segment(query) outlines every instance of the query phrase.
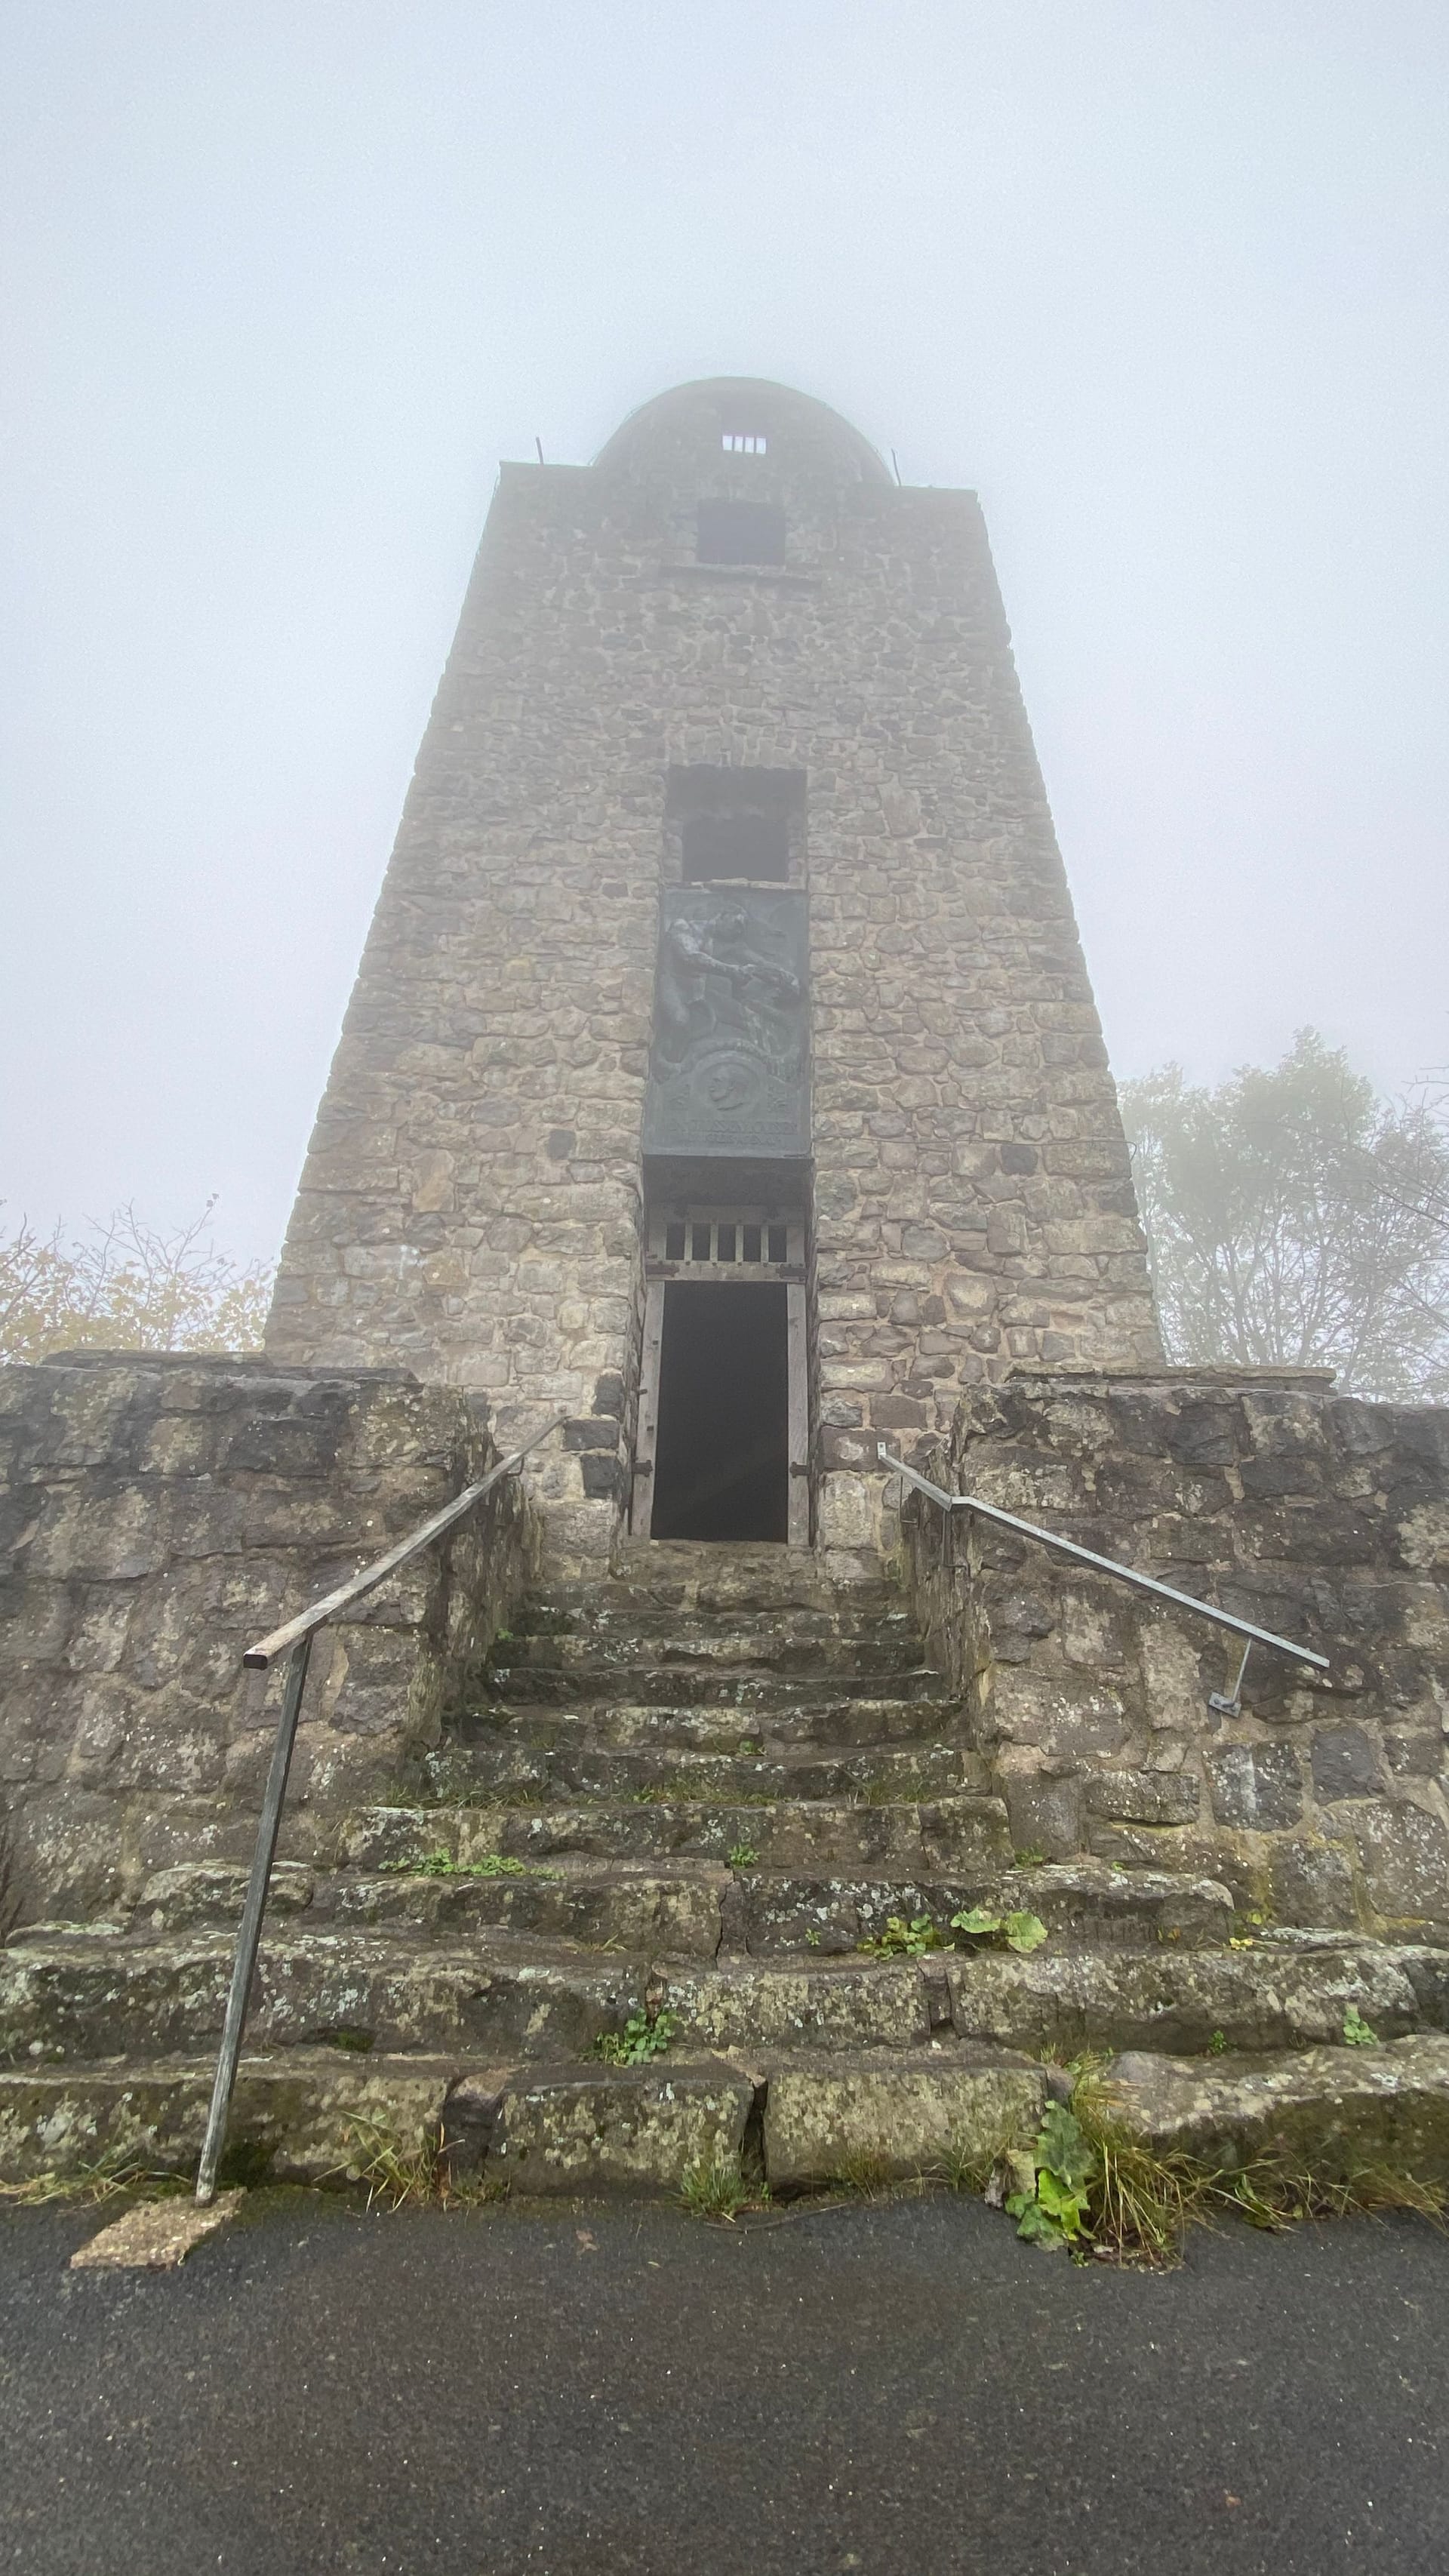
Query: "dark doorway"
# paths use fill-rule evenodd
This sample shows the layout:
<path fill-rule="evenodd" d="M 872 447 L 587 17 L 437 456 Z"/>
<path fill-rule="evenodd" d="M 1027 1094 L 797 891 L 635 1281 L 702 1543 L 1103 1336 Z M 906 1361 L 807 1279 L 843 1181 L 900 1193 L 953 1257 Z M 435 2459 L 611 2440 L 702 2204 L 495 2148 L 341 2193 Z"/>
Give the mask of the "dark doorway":
<path fill-rule="evenodd" d="M 788 1532 L 788 1384 L 786 1287 L 775 1283 L 740 1285 L 674 1281 L 665 1290 L 651 1531 L 659 1539 L 786 1541 Z"/>

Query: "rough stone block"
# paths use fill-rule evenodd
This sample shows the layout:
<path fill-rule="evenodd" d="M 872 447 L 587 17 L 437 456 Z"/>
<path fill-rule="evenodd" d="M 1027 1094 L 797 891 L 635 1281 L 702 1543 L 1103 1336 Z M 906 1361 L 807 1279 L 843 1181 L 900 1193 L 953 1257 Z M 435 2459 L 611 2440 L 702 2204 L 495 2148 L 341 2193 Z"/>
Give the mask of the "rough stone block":
<path fill-rule="evenodd" d="M 765 2170 L 771 2189 L 779 2194 L 846 2178 L 863 2167 L 895 2179 L 942 2171 L 949 2156 L 986 2160 L 1005 2137 L 1030 2140 L 1040 2122 L 1048 2096 L 1047 2076 L 1040 2066 L 989 2049 L 934 2044 L 912 2052 L 878 2051 L 824 2062 L 796 2058 L 768 2062 L 764 2122 Z"/>
<path fill-rule="evenodd" d="M 1227 1746 L 1206 1756 L 1214 1815 L 1220 1824 L 1245 1830 L 1274 1831 L 1295 1825 L 1301 1817 L 1303 1800 L 1301 1772 L 1296 1748 L 1283 1742 Z"/>
<path fill-rule="evenodd" d="M 677 2191 L 692 2164 L 738 2164 L 755 2089 L 749 2078 L 721 2064 L 559 2073 L 505 2088 L 488 2152 L 488 2168 L 525 2194 L 602 2190 Z"/>
<path fill-rule="evenodd" d="M 1350 2182 L 1366 2168 L 1388 2168 L 1433 2186 L 1449 2182 L 1449 2040 L 1436 2034 L 1406 2036 L 1379 2048 L 1319 2047 L 1248 2068 L 1219 2067 L 1134 2052 L 1119 2056 L 1108 2072 L 1116 2119 L 1163 2154 L 1182 2151 L 1229 2173 L 1266 2154 L 1310 2167 L 1322 2180 Z"/>
<path fill-rule="evenodd" d="M 1177 1825 L 1195 1822 L 1199 1809 L 1199 1782 L 1195 1773 L 1187 1771 L 1103 1770 L 1086 1775 L 1086 1800 L 1090 1813 L 1106 1818 L 1155 1825 Z"/>
<path fill-rule="evenodd" d="M 1376 1749 L 1363 1729 L 1350 1724 L 1316 1729 L 1312 1743 L 1312 1773 L 1315 1794 L 1321 1804 L 1330 1804 L 1342 1799 L 1375 1797 L 1381 1793 L 1383 1782 Z"/>
<path fill-rule="evenodd" d="M 1449 1922 L 1449 1831 L 1438 1817 L 1404 1801 L 1374 1801 L 1348 1807 L 1345 1820 L 1355 1839 L 1370 1901 L 1378 1914 L 1387 1920 Z"/>

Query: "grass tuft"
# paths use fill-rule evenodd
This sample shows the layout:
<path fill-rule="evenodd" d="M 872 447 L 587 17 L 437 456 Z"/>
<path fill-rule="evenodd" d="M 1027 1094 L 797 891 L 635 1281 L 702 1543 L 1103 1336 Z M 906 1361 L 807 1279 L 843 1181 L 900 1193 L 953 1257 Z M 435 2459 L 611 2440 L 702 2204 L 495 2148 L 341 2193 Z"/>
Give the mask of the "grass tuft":
<path fill-rule="evenodd" d="M 768 2188 L 762 2185 L 752 2189 L 743 2174 L 738 2158 L 718 2150 L 709 2159 L 696 2159 L 684 2172 L 679 2195 L 683 2208 L 693 2216 L 730 2223 L 742 2208 L 768 2203 Z"/>
<path fill-rule="evenodd" d="M 345 2125 L 351 2151 L 345 2163 L 333 2169 L 323 2180 L 345 2179 L 366 2189 L 368 2210 L 379 2207 L 391 2212 L 418 2206 L 452 2207 L 481 2206 L 506 2198 L 507 2185 L 495 2179 L 479 2180 L 455 2178 L 443 2127 L 410 2144 L 385 2123 L 358 2116 Z"/>
<path fill-rule="evenodd" d="M 143 2200 L 180 2196 L 193 2188 L 187 2176 L 165 2172 L 138 2161 L 132 2154 L 116 2152 L 71 2173 L 48 2172 L 20 2181 L 0 2181 L 0 2201 L 24 2208 L 62 2204 L 96 2206 L 124 2193 Z"/>

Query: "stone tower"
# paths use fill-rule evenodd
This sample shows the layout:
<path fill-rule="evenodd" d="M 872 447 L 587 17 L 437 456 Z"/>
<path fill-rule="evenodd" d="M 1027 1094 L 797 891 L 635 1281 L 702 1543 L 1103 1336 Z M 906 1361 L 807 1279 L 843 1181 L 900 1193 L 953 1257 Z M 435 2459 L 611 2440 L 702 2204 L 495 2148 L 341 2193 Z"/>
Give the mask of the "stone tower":
<path fill-rule="evenodd" d="M 866 440 L 822 404 L 772 383 L 724 378 L 682 386 L 642 407 L 587 467 L 504 465 L 319 1115 L 283 1257 L 266 1347 L 281 1362 L 394 1365 L 485 1393 L 505 1447 L 565 1412 L 568 1453 L 551 1468 L 550 1527 L 563 1555 L 602 1555 L 622 1525 L 646 1536 L 774 1538 L 824 1548 L 838 1572 L 871 1563 L 882 1539 L 876 1446 L 949 1426 L 962 1388 L 1025 1361 L 1080 1367 L 1161 1357 L 1122 1127 L 977 501 L 971 492 L 898 487 Z"/>

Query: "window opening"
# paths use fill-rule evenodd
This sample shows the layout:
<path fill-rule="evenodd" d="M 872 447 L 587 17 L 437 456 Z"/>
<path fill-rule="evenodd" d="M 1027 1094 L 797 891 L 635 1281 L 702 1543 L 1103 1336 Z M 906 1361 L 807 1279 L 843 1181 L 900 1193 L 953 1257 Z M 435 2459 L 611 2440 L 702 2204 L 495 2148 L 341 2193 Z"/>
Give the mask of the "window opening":
<path fill-rule="evenodd" d="M 697 525 L 697 561 L 710 563 L 761 566 L 785 564 L 786 516 L 782 507 L 756 502 L 715 499 L 699 501 Z"/>
<path fill-rule="evenodd" d="M 789 814 L 739 810 L 696 814 L 685 817 L 682 826 L 683 880 L 692 884 L 724 879 L 745 879 L 760 882 L 787 883 L 790 871 Z"/>
<path fill-rule="evenodd" d="M 722 434 L 722 447 L 725 452 L 756 455 L 764 455 L 767 451 L 767 438 L 764 433 L 726 430 Z"/>
<path fill-rule="evenodd" d="M 773 1264 L 782 1264 L 788 1259 L 787 1240 L 787 1228 L 783 1225 L 770 1225 L 768 1229 L 768 1260 Z"/>
<path fill-rule="evenodd" d="M 686 1259 L 686 1227 L 683 1221 L 667 1223 L 665 1231 L 665 1258 L 673 1263 Z"/>
<path fill-rule="evenodd" d="M 762 1230 L 760 1226 L 747 1224 L 741 1229 L 743 1242 L 742 1259 L 747 1264 L 758 1264 L 762 1258 L 761 1241 Z"/>

